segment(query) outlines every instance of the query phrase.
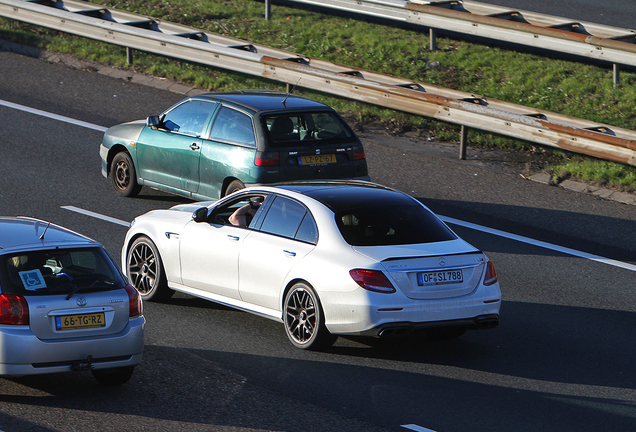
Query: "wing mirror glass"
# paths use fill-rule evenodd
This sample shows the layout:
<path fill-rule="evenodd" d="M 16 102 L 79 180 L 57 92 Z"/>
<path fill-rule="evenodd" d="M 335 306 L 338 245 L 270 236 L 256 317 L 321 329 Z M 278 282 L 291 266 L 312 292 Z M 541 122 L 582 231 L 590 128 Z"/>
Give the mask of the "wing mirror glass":
<path fill-rule="evenodd" d="M 207 222 L 208 214 L 208 208 L 206 207 L 201 207 L 194 212 L 192 218 L 195 222 L 199 223 L 200 222 Z"/>
<path fill-rule="evenodd" d="M 159 127 L 160 123 L 161 123 L 160 118 L 159 116 L 150 116 L 147 118 L 146 125 L 150 127 L 155 128 Z"/>

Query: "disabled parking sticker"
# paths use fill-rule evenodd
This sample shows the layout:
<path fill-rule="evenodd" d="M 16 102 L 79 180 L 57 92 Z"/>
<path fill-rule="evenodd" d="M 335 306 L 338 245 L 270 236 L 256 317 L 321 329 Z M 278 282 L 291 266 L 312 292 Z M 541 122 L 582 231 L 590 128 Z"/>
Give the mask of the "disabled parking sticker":
<path fill-rule="evenodd" d="M 22 281 L 23 285 L 26 290 L 36 290 L 42 288 L 46 288 L 46 284 L 43 277 L 42 272 L 38 269 L 33 269 L 35 270 L 23 271 L 18 273 Z"/>

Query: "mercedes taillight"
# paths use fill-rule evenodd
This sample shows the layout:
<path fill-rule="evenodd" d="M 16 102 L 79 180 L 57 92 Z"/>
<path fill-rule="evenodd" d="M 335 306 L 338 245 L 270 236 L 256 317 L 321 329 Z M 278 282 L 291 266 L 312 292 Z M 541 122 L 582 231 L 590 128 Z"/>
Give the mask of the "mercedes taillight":
<path fill-rule="evenodd" d="M 390 281 L 382 271 L 361 269 L 354 269 L 349 272 L 354 281 L 363 288 L 370 291 L 381 293 L 394 293 L 396 290 Z"/>
<path fill-rule="evenodd" d="M 486 267 L 486 273 L 485 275 L 483 284 L 487 286 L 492 285 L 497 282 L 498 279 L 496 269 L 494 265 L 491 261 L 488 261 Z"/>

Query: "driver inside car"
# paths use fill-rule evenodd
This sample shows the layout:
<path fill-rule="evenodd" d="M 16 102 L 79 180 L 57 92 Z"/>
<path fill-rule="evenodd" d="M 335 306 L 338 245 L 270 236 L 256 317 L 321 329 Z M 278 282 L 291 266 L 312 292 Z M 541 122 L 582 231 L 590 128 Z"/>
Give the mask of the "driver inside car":
<path fill-rule="evenodd" d="M 258 210 L 260 206 L 264 199 L 263 197 L 258 197 L 258 198 L 250 200 L 250 202 L 240 207 L 230 215 L 228 219 L 231 224 L 235 226 L 242 227 L 247 227 L 249 223 Z"/>

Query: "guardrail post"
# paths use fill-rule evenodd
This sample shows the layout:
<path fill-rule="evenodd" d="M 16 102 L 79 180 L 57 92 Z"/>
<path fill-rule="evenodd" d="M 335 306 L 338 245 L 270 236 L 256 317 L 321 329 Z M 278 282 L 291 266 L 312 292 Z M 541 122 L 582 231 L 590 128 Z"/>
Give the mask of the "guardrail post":
<path fill-rule="evenodd" d="M 133 64 L 133 55 L 134 51 L 132 48 L 128 47 L 126 47 L 126 60 L 127 64 Z"/>
<path fill-rule="evenodd" d="M 461 130 L 460 149 L 460 157 L 459 155 L 460 160 L 465 160 L 466 158 L 467 133 L 468 128 L 466 126 L 462 125 L 461 126 Z"/>
<path fill-rule="evenodd" d="M 436 31 L 434 28 L 430 28 L 429 30 L 430 44 L 430 51 L 435 51 L 436 49 Z"/>
<path fill-rule="evenodd" d="M 614 87 L 616 87 L 619 85 L 620 81 L 620 64 L 613 63 L 613 79 Z"/>
<path fill-rule="evenodd" d="M 271 16 L 271 0 L 265 0 L 265 18 L 266 20 L 270 20 Z"/>

